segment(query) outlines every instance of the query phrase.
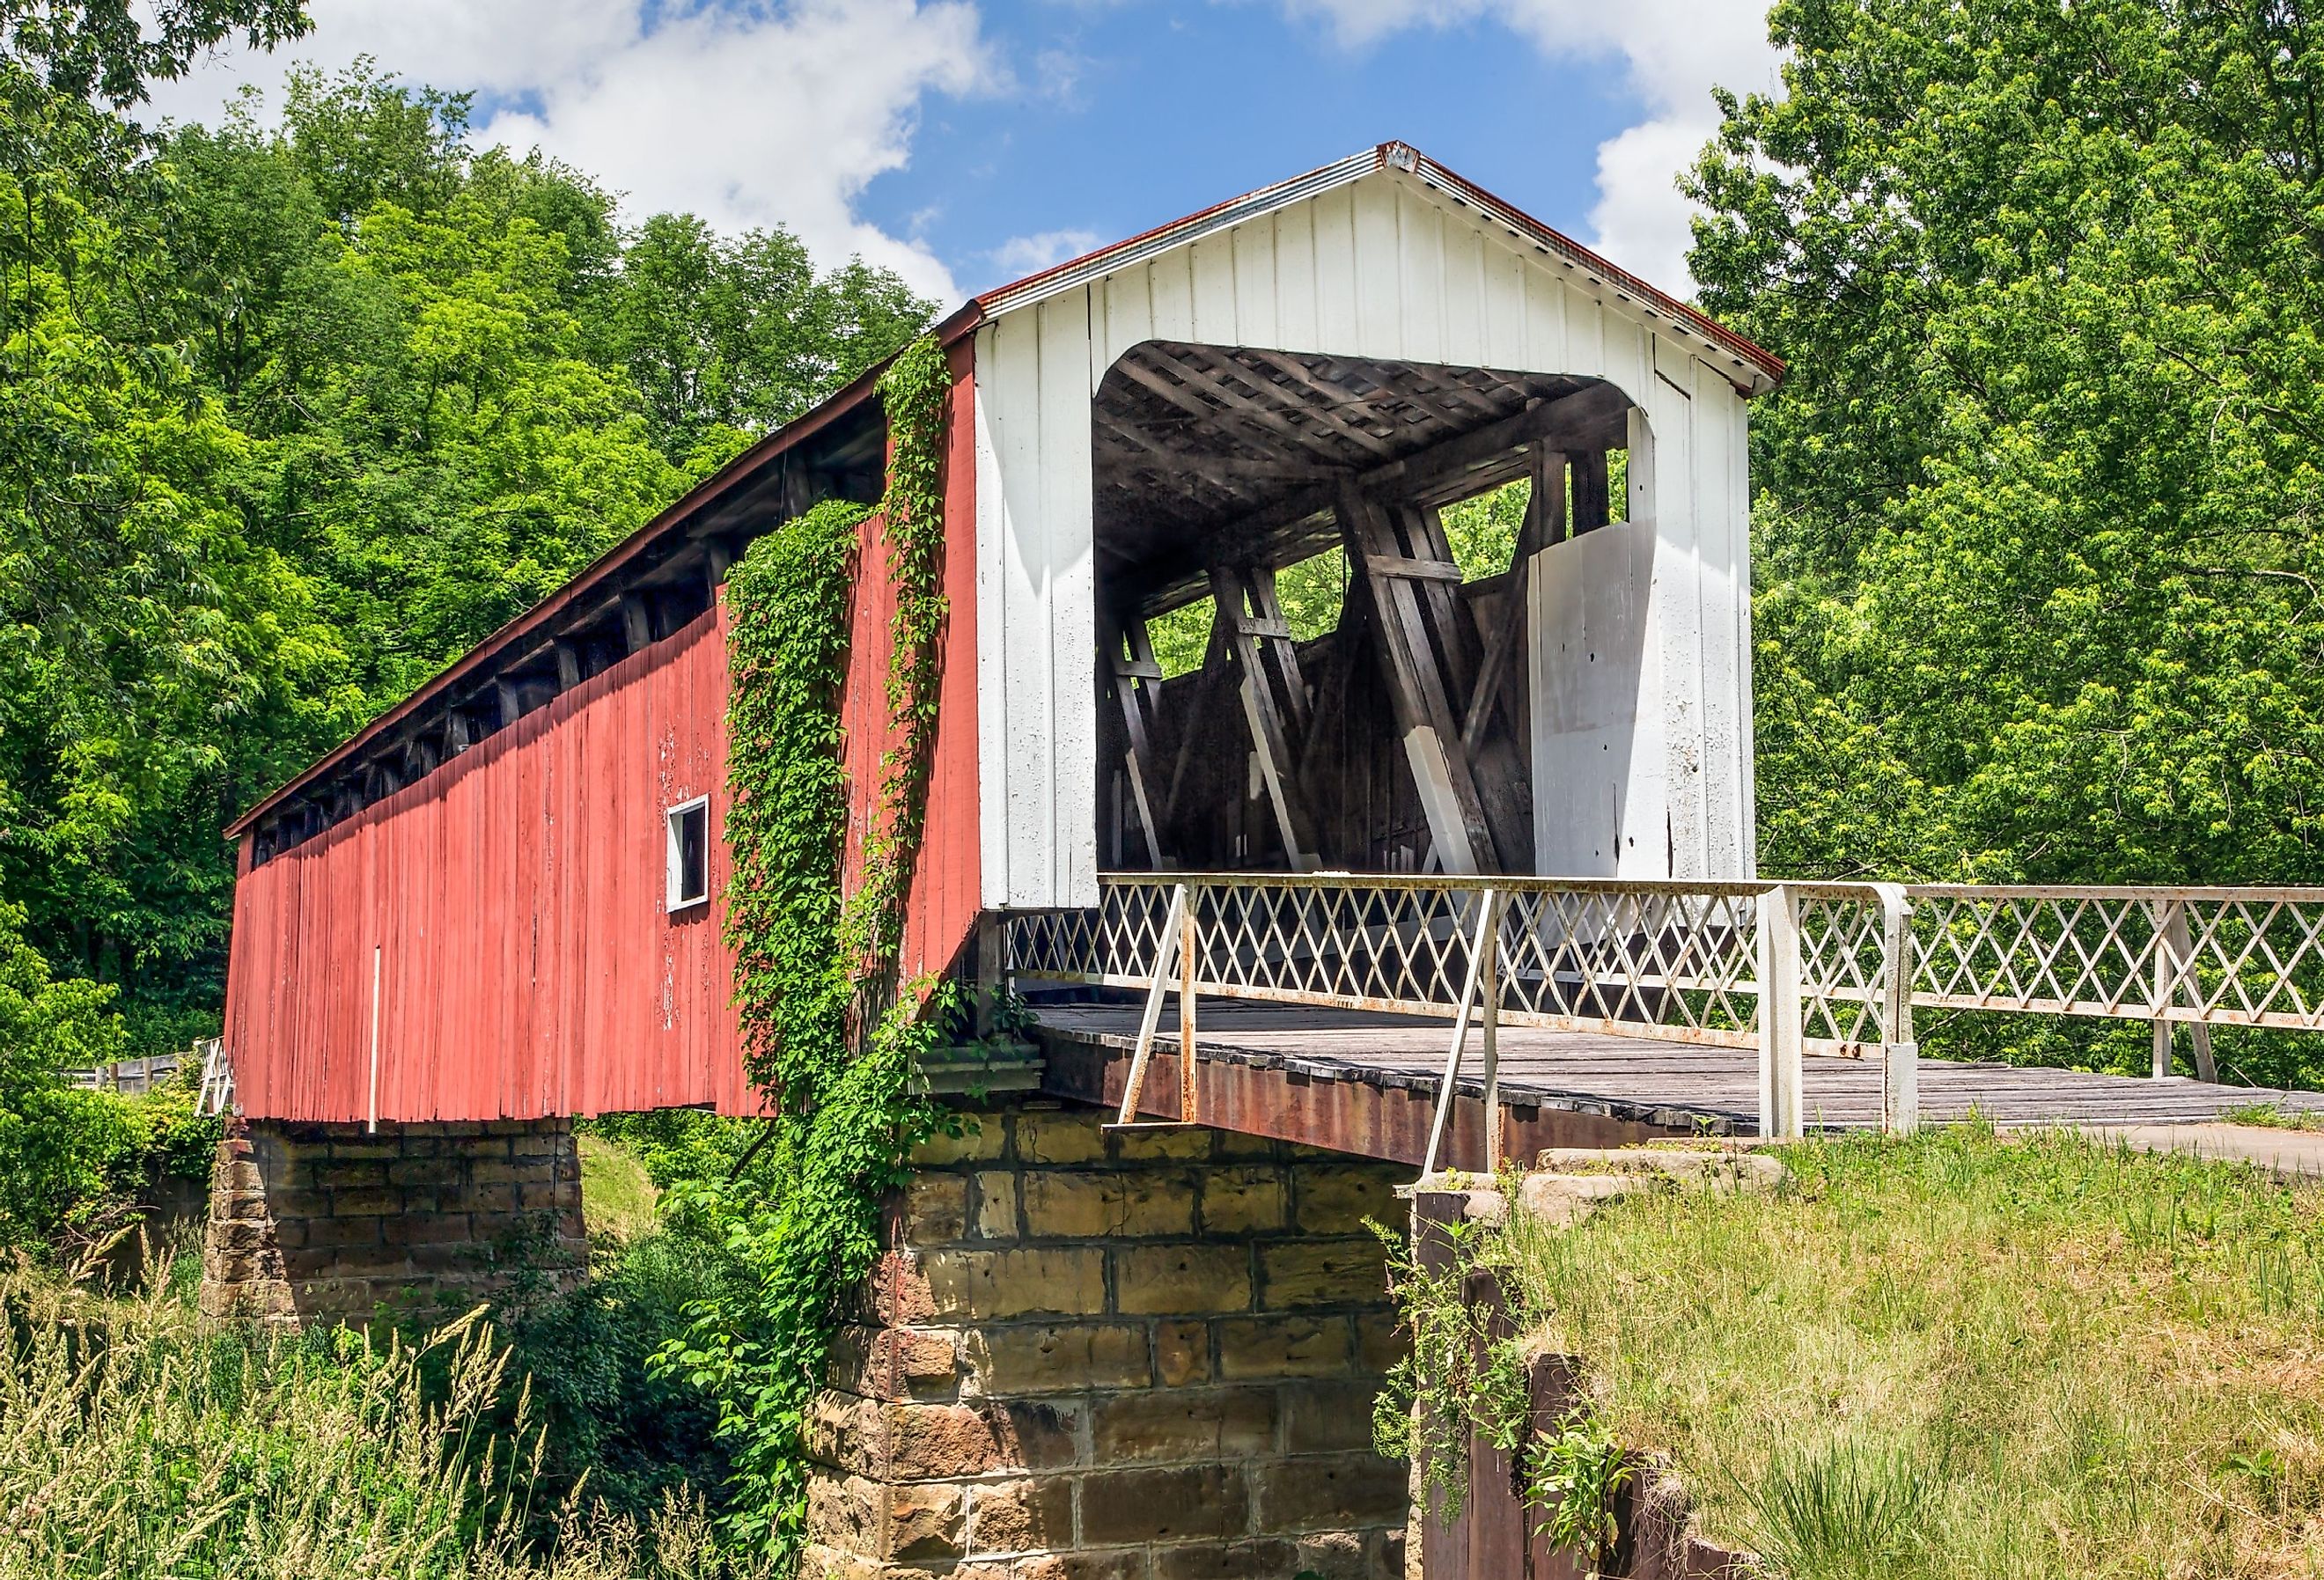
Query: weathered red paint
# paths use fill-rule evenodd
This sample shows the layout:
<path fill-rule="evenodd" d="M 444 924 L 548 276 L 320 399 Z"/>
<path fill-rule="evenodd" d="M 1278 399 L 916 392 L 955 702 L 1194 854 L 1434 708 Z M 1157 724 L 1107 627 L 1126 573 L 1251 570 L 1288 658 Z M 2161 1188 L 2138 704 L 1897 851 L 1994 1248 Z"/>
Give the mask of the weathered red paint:
<path fill-rule="evenodd" d="M 720 937 L 717 904 L 730 869 L 722 838 L 712 843 L 712 905 L 665 912 L 665 808 L 706 793 L 715 836 L 725 815 L 727 665 L 724 606 L 586 681 L 357 816 L 254 869 L 244 834 L 228 978 L 225 1035 L 244 1114 L 302 1121 L 489 1119 L 712 1104 L 727 1113 L 756 1112 L 759 1100 L 743 1077 L 732 995 L 732 954 Z M 903 962 L 907 976 L 946 966 L 973 927 L 979 901 L 972 412 L 967 346 L 957 348 L 946 476 L 948 620 L 927 823 L 909 903 Z M 881 754 L 892 743 L 884 693 L 894 598 L 877 516 L 863 531 L 843 707 L 852 807 L 848 871 L 856 872 Z M 377 966 L 376 1099 L 373 1083 L 374 962 Z"/>

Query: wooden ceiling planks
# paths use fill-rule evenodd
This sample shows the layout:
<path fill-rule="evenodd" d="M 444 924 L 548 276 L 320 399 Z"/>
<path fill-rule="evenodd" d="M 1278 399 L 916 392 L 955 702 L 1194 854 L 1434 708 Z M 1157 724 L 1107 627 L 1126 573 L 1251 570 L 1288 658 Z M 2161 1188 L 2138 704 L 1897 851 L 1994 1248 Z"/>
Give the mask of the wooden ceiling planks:
<path fill-rule="evenodd" d="M 1528 450 L 1554 427 L 1557 443 L 1598 449 L 1623 443 L 1620 397 L 1589 380 L 1275 350 L 1153 341 L 1131 348 L 1107 373 L 1093 405 L 1094 539 L 1123 606 L 1156 614 L 1208 592 L 1207 567 L 1224 558 L 1261 566 L 1285 566 L 1333 545 L 1338 531 L 1326 517 L 1341 478 L 1393 479 L 1415 496 L 1436 504 L 1500 485 L 1529 470 Z"/>

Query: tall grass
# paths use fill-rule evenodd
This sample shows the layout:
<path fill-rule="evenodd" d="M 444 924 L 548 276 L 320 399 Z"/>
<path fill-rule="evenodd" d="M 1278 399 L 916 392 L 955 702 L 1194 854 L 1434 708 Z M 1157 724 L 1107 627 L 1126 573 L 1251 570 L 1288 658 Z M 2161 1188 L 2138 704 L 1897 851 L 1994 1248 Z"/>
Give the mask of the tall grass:
<path fill-rule="evenodd" d="M 0 1355 L 0 1577 L 259 1577 L 479 1576 L 509 1580 L 726 1575 L 731 1565 L 713 1548 L 706 1512 L 677 1496 L 644 1523 L 605 1512 L 581 1487 L 553 1508 L 540 1505 L 541 1434 L 521 1407 L 513 1432 L 493 1431 L 509 1360 L 478 1312 L 413 1342 L 338 1331 L 300 1337 L 205 1324 L 179 1294 L 159 1284 L 134 1298 L 105 1298 L 78 1284 L 22 1269 L 0 1274 L 5 1353 Z"/>
<path fill-rule="evenodd" d="M 2324 1196 L 2241 1167 L 2141 1154 L 2067 1133 L 2012 1140 L 1958 1128 L 1900 1142 L 1862 1137 L 1787 1148 L 1794 1185 L 1775 1196 L 1633 1197 L 1563 1234 L 1517 1219 L 1504 1248 L 1545 1344 L 1582 1355 L 1620 1440 L 1668 1454 L 1712 1538 L 1763 1553 L 1773 1573 L 1797 1580 L 2097 1575 L 2319 1577 L 2324 1564 Z"/>

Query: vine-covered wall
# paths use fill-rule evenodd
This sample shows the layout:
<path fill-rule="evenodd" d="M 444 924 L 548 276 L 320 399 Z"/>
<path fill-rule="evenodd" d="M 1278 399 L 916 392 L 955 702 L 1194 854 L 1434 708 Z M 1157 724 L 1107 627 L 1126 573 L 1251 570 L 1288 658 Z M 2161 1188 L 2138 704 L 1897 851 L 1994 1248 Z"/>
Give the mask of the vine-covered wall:
<path fill-rule="evenodd" d="M 921 339 L 900 353 L 880 383 L 891 445 L 888 489 L 878 510 L 828 501 L 758 539 L 730 577 L 725 594 L 732 687 L 728 720 L 729 795 L 723 828 L 733 872 L 723 902 L 747 1070 L 772 1110 L 766 1143 L 773 1190 L 758 1181 L 695 1186 L 686 1206 L 718 1221 L 738 1272 L 659 1359 L 713 1396 L 735 1468 L 732 1534 L 795 1559 L 805 1516 L 804 1411 L 826 1372 L 833 1333 L 844 1300 L 872 1266 L 882 1194 L 901 1179 L 908 1152 L 935 1124 L 933 1110 L 908 1091 L 914 1059 L 932 1040 L 939 981 L 905 951 L 908 907 L 927 825 L 948 646 L 945 489 L 954 374 L 934 340 Z M 884 658 L 872 729 L 850 729 L 850 697 L 862 697 L 875 651 Z M 865 633 L 864 614 L 884 602 L 885 632 Z"/>

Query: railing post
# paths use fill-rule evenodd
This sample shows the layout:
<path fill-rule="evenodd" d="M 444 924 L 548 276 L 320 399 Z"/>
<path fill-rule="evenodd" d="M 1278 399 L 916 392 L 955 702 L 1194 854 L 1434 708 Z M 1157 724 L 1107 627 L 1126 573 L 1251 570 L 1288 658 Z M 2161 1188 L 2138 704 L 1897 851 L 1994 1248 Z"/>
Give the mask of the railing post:
<path fill-rule="evenodd" d="M 1116 1123 L 1126 1125 L 1133 1123 L 1174 961 L 1180 952 L 1185 936 L 1185 919 L 1189 900 L 1189 886 L 1183 884 L 1173 887 L 1171 902 L 1157 938 L 1157 955 L 1148 997 L 1142 1013 L 1130 1066 L 1126 1075 L 1122 1098 Z M 1182 1033 L 1185 1028 L 1186 1011 L 1182 1007 Z"/>
<path fill-rule="evenodd" d="M 1498 1051 L 1500 988 L 1500 925 L 1503 899 L 1498 891 L 1487 892 L 1482 955 L 1480 966 L 1480 1012 L 1481 1016 L 1484 1146 L 1484 1170 L 1489 1177 L 1499 1175 L 1503 1152 L 1503 1118 L 1499 1100 Z"/>
<path fill-rule="evenodd" d="M 1462 992 L 1456 1006 L 1452 1039 L 1420 1175 L 1424 1181 L 1437 1171 L 1437 1164 L 1454 1107 L 1458 1082 L 1471 1007 L 1477 1001 L 1489 946 L 1498 951 L 1498 896 L 1493 889 L 1481 890 L 1478 930 L 1473 939 Z"/>
<path fill-rule="evenodd" d="M 1912 1018 L 1912 994 L 1915 972 L 1911 904 L 1901 883 L 1875 883 L 1882 907 L 1883 972 L 1881 1012 L 1883 1077 L 1883 1130 L 1891 1134 L 1910 1134 L 1918 1128 L 1918 1055 Z"/>
<path fill-rule="evenodd" d="M 1796 897 L 1789 885 L 1777 883 L 1759 896 L 1757 912 L 1757 972 L 1759 982 L 1759 1134 L 1766 1139 L 1794 1139 L 1803 1134 L 1800 955 Z"/>
<path fill-rule="evenodd" d="M 1179 983 L 1179 1028 L 1180 1122 L 1193 1124 L 1200 1121 L 1199 1085 L 1196 1075 L 1197 1057 L 1196 973 L 1199 954 L 1198 911 L 1201 890 L 1182 884 L 1181 930 L 1178 945 Z"/>
<path fill-rule="evenodd" d="M 2192 970 L 2192 945 L 2183 900 L 2172 899 L 2155 902 L 2153 909 L 2155 935 L 2155 962 L 2153 1003 L 2153 1074 L 2157 1079 L 2172 1073 L 2172 1023 L 2164 1012 L 2175 1003 Z M 2216 1083 L 2218 1079 L 2209 1023 L 2200 1020 L 2189 1023 L 2198 1079 Z M 2199 986 L 2189 997 L 2200 1010 L 2201 1003 Z"/>

